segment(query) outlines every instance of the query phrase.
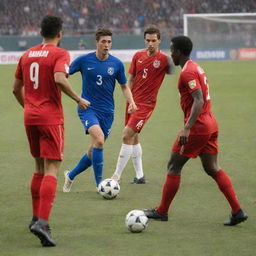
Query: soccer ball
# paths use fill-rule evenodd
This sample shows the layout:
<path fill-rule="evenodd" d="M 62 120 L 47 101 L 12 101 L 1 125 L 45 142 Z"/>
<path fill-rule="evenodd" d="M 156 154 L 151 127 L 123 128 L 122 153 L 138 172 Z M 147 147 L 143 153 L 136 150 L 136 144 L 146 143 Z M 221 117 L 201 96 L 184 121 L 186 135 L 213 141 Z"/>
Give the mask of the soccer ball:
<path fill-rule="evenodd" d="M 137 233 L 141 232 L 147 227 L 148 223 L 148 219 L 144 212 L 141 210 L 131 210 L 126 216 L 125 220 L 125 224 L 129 231 L 133 233 Z"/>
<path fill-rule="evenodd" d="M 104 180 L 98 185 L 98 190 L 99 194 L 100 194 L 106 199 L 113 199 L 117 196 L 120 191 L 120 186 L 117 181 L 109 178 Z"/>

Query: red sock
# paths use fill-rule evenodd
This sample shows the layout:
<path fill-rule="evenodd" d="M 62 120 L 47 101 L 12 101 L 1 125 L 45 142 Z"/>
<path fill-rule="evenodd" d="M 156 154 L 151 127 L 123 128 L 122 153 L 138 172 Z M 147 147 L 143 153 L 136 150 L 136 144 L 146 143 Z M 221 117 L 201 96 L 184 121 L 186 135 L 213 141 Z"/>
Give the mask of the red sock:
<path fill-rule="evenodd" d="M 32 198 L 32 202 L 33 216 L 38 216 L 38 212 L 40 200 L 40 191 L 41 183 L 43 179 L 44 175 L 39 173 L 35 172 L 32 177 L 30 188 Z"/>
<path fill-rule="evenodd" d="M 180 175 L 176 175 L 168 174 L 166 178 L 165 184 L 164 184 L 162 192 L 162 198 L 160 204 L 157 208 L 157 211 L 163 214 L 167 214 L 171 203 L 177 192 L 179 188 L 181 176 Z"/>
<path fill-rule="evenodd" d="M 40 194 L 40 201 L 39 212 L 38 216 L 40 219 L 47 220 L 49 219 L 50 212 L 52 207 L 54 198 L 55 196 L 57 184 L 57 178 L 51 175 L 47 175 L 45 176 L 44 177 L 41 185 Z"/>
<path fill-rule="evenodd" d="M 225 196 L 229 203 L 232 209 L 232 214 L 233 214 L 237 213 L 240 208 L 241 210 L 241 207 L 239 203 L 233 187 L 232 184 L 230 177 L 223 171 L 225 170 L 220 170 L 216 172 L 215 180 L 219 187 L 219 188 Z"/>

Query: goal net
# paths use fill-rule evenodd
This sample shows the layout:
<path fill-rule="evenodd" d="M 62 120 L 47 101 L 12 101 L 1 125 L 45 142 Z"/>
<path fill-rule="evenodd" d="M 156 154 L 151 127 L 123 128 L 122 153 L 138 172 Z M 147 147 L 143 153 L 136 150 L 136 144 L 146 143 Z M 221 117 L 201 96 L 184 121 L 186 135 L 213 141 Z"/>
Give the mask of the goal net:
<path fill-rule="evenodd" d="M 256 48 L 256 13 L 224 13 L 222 14 L 184 14 L 184 35 L 189 36 L 192 40 L 196 48 L 205 49 L 236 48 Z"/>

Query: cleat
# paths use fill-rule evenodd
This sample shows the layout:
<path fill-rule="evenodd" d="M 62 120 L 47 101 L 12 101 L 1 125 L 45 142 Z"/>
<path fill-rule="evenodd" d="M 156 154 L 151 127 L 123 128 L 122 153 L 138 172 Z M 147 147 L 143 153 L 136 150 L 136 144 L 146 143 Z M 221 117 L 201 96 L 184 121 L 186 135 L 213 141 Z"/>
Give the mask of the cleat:
<path fill-rule="evenodd" d="M 56 244 L 54 240 L 52 239 L 50 230 L 49 225 L 43 225 L 38 221 L 33 225 L 31 227 L 31 229 L 30 229 L 33 234 L 39 238 L 43 247 L 52 247 L 56 246 Z"/>
<path fill-rule="evenodd" d="M 120 179 L 117 175 L 113 174 L 115 175 L 112 175 L 111 179 L 116 180 L 114 181 L 118 182 L 119 185 L 121 182 L 121 177 Z"/>
<path fill-rule="evenodd" d="M 145 184 L 146 182 L 145 176 L 143 176 L 143 177 L 138 179 L 138 178 L 135 177 L 133 181 L 132 180 L 131 184 Z"/>
<path fill-rule="evenodd" d="M 38 220 L 38 217 L 34 216 L 33 216 L 31 221 L 28 227 L 30 231 L 30 233 L 31 231 L 32 233 L 31 228 Z"/>
<path fill-rule="evenodd" d="M 168 214 L 162 214 L 158 212 L 156 208 L 154 209 L 149 210 L 147 209 L 143 210 L 143 211 L 148 218 L 151 218 L 157 220 L 164 221 L 168 221 Z"/>
<path fill-rule="evenodd" d="M 236 214 L 232 214 L 230 215 L 230 219 L 224 223 L 224 225 L 229 226 L 233 226 L 238 224 L 242 222 L 247 220 L 248 216 L 241 208 Z"/>
<path fill-rule="evenodd" d="M 64 171 L 64 180 L 65 178 L 63 188 L 63 192 L 68 193 L 66 192 L 70 192 L 73 182 L 73 180 L 72 180 L 68 177 L 69 171 L 68 170 Z"/>

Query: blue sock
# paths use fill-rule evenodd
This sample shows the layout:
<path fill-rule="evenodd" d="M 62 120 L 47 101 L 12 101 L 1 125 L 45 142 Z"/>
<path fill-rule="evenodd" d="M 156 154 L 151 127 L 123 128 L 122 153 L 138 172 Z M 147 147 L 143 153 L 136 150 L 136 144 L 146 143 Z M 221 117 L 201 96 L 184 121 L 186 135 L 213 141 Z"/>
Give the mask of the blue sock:
<path fill-rule="evenodd" d="M 91 159 L 88 158 L 87 154 L 83 155 L 82 157 L 76 166 L 70 171 L 68 175 L 71 180 L 73 180 L 75 177 L 76 176 L 85 170 L 92 165 L 92 163 Z"/>
<path fill-rule="evenodd" d="M 92 153 L 92 162 L 95 178 L 97 187 L 102 180 L 103 164 L 103 148 L 93 148 Z"/>

